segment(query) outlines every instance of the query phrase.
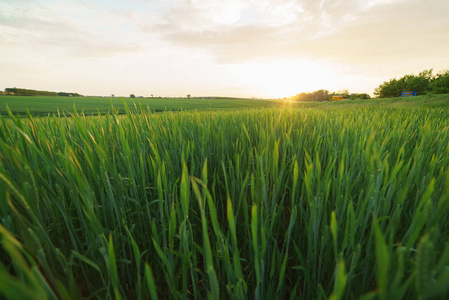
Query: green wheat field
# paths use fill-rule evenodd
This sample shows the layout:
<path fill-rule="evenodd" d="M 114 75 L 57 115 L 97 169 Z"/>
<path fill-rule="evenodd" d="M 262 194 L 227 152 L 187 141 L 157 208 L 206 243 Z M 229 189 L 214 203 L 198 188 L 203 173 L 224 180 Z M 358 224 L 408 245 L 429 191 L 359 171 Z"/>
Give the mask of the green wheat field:
<path fill-rule="evenodd" d="M 122 101 L 123 114 L 109 105 L 96 115 L 67 110 L 58 116 L 52 108 L 43 110 L 49 117 L 3 106 L 0 122 L 0 296 L 11 299 L 345 299 L 449 299 L 449 95 L 435 97 L 424 96 L 413 99 L 390 99 L 313 104 L 279 103 L 252 108 L 211 109 L 157 112 L 145 105 L 129 105 Z"/>

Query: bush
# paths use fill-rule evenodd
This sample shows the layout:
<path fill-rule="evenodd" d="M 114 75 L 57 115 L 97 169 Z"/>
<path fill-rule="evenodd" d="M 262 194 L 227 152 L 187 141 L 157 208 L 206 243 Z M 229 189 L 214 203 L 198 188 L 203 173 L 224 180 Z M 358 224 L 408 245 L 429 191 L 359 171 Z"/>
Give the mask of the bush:
<path fill-rule="evenodd" d="M 369 94 L 365 93 L 354 93 L 351 98 L 354 99 L 359 99 L 366 100 L 371 98 Z"/>
<path fill-rule="evenodd" d="M 324 101 L 328 100 L 329 96 L 329 91 L 321 89 L 313 92 L 312 93 L 304 92 L 291 97 L 291 100 L 296 101 Z"/>
<path fill-rule="evenodd" d="M 431 81 L 429 85 L 430 91 L 435 94 L 444 94 L 449 93 L 449 69 L 448 71 L 436 75 Z"/>
<path fill-rule="evenodd" d="M 432 69 L 425 70 L 417 75 L 409 74 L 411 75 L 406 75 L 398 79 L 394 78 L 384 82 L 375 89 L 374 94 L 375 95 L 380 98 L 393 97 L 400 97 L 403 91 L 416 91 L 418 95 L 435 94 L 444 94 L 449 93 L 449 71 L 448 71 L 432 76 Z"/>

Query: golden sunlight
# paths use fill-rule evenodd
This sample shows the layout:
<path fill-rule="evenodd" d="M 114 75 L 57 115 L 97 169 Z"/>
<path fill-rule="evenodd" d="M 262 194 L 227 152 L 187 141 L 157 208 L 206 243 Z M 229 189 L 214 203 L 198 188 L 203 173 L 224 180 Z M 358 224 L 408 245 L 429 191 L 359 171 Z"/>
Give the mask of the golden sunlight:
<path fill-rule="evenodd" d="M 339 88 L 343 83 L 338 80 L 338 76 L 335 76 L 335 71 L 328 67 L 323 65 L 306 61 L 291 61 L 283 60 L 278 62 L 245 64 L 239 67 L 239 81 L 250 81 L 250 85 L 258 86 L 260 93 L 269 97 L 278 98 L 289 97 L 298 93 L 307 91 L 311 91 L 319 89 L 326 89 Z"/>

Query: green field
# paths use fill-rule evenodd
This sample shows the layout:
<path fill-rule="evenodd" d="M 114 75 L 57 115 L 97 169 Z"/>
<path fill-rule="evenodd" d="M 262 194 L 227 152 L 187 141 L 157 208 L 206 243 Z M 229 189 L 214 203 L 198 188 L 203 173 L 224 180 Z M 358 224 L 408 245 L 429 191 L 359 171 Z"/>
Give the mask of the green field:
<path fill-rule="evenodd" d="M 247 104 L 258 109 L 215 110 L 191 100 L 191 107 L 202 111 L 118 113 L 87 117 L 74 113 L 71 118 L 24 116 L 20 118 L 0 117 L 0 294 L 9 299 L 76 299 L 81 298 L 120 299 L 361 299 L 449 299 L 449 95 L 389 99 L 311 103 L 277 102 L 270 107 Z M 14 114 L 21 111 L 9 104 Z M 41 112 L 52 112 L 54 105 Z"/>
<path fill-rule="evenodd" d="M 133 110 L 141 105 L 143 109 L 147 109 L 158 112 L 169 110 L 189 110 L 193 109 L 200 110 L 220 109 L 251 108 L 271 106 L 278 106 L 281 102 L 273 100 L 259 100 L 232 98 L 226 98 L 218 97 L 214 99 L 197 99 L 175 98 L 124 98 L 116 97 L 112 98 L 108 97 L 56 97 L 34 96 L 0 96 L 0 114 L 7 115 L 7 105 L 14 114 L 25 115 L 27 109 L 34 115 L 46 116 L 50 114 L 73 112 L 74 106 L 78 112 L 82 112 L 87 115 L 95 114 L 99 113 L 104 114 L 111 110 L 111 104 L 120 113 L 125 113 L 124 102 Z"/>
<path fill-rule="evenodd" d="M 374 99 L 366 100 L 348 100 L 328 102 L 288 102 L 277 100 L 260 100 L 218 97 L 213 99 L 158 98 L 121 98 L 117 97 L 113 98 L 107 97 L 56 97 L 34 96 L 10 96 L 0 95 L 0 115 L 8 116 L 7 106 L 15 116 L 18 114 L 22 116 L 26 115 L 28 109 L 32 116 L 41 116 L 69 114 L 74 112 L 74 106 L 78 113 L 82 113 L 86 115 L 99 114 L 106 114 L 111 111 L 111 104 L 117 114 L 125 114 L 124 102 L 128 105 L 131 111 L 142 111 L 142 110 L 155 112 L 189 110 L 221 110 L 255 108 L 280 107 L 286 106 L 302 108 L 336 108 L 350 104 L 352 108 L 353 106 L 375 107 L 380 105 L 393 107 L 400 106 L 409 106 L 424 105 L 428 107 L 445 106 L 449 96 L 445 95 L 419 96 L 413 99 L 407 98 Z"/>

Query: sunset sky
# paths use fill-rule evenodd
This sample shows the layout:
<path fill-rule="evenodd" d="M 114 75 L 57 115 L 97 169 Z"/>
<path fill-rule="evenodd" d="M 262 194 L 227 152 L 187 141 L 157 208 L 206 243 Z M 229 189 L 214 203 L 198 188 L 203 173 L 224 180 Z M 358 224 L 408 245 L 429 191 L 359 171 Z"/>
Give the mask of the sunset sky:
<path fill-rule="evenodd" d="M 70 0 L 0 0 L 0 89 L 15 87 L 54 91 L 76 92 L 86 95 L 120 95 L 127 96 L 131 93 L 144 96 L 184 96 L 188 94 L 195 96 L 285 97 L 307 91 L 326 89 L 332 92 L 344 89 L 372 94 L 374 88 L 386 80 L 431 68 L 436 72 L 449 69 L 449 0 L 443 0 L 270 0 Z"/>

